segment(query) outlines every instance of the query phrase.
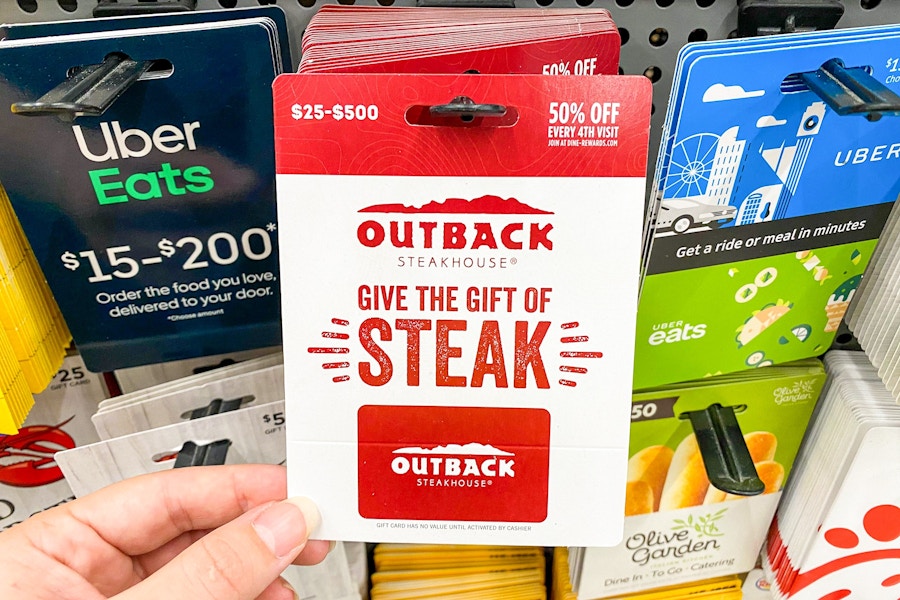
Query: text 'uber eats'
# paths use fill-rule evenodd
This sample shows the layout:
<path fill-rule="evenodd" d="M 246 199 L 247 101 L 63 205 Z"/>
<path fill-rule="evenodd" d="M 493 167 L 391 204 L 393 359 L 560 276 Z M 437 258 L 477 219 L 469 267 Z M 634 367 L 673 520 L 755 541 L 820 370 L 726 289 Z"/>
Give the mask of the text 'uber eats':
<path fill-rule="evenodd" d="M 88 174 L 98 201 L 102 205 L 120 203 L 132 200 L 146 200 L 162 198 L 166 196 L 180 196 L 190 193 L 205 193 L 213 189 L 214 185 L 209 168 L 200 165 L 178 168 L 165 161 L 157 171 L 123 174 L 118 167 L 90 170 Z M 103 144 L 98 148 L 91 149 L 80 126 L 72 126 L 75 138 L 82 155 L 90 161 L 99 163 L 109 161 L 144 157 L 154 149 L 167 154 L 174 154 L 186 149 L 191 151 L 196 150 L 195 133 L 200 127 L 199 121 L 183 123 L 181 127 L 166 124 L 158 126 L 151 134 L 136 128 L 123 130 L 118 121 L 100 123 Z M 102 149 L 102 153 L 94 153 L 97 149 Z M 97 145 L 92 139 L 91 145 Z"/>

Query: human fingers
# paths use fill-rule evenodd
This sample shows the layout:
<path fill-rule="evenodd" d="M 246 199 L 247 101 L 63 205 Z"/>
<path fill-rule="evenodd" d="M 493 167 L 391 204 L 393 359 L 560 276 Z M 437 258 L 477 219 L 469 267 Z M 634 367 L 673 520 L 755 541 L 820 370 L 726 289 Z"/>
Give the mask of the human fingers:
<path fill-rule="evenodd" d="M 202 537 L 167 564 L 141 582 L 117 596 L 116 600 L 155 600 L 162 597 L 197 600 L 253 600 L 269 588 L 283 570 L 304 551 L 310 533 L 319 524 L 319 514 L 314 504 L 304 497 L 260 506 Z"/>
<path fill-rule="evenodd" d="M 255 600 L 299 600 L 299 595 L 289 582 L 282 577 L 279 577 L 266 588 Z"/>
<path fill-rule="evenodd" d="M 55 519 L 72 518 L 87 525 L 108 543 L 126 555 L 135 556 L 145 554 L 186 532 L 215 528 L 227 523 L 256 506 L 286 497 L 286 472 L 284 467 L 273 465 L 230 465 L 226 466 L 205 466 L 171 470 L 135 477 L 113 485 L 46 513 L 46 518 Z"/>

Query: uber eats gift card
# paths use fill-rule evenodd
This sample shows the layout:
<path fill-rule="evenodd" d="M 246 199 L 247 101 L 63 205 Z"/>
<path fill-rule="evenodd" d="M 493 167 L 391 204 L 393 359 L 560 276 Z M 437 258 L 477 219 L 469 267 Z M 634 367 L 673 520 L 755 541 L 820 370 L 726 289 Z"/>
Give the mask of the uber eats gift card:
<path fill-rule="evenodd" d="M 278 10 L 267 15 L 206 22 L 198 20 L 129 19 L 119 30 L 103 24 L 88 32 L 83 22 L 72 23 L 72 35 L 59 23 L 44 37 L 27 37 L 24 28 L 0 43 L 0 104 L 7 108 L 0 110 L 0 178 L 89 369 L 107 370 L 280 344 L 277 219 L 275 210 L 271 83 L 283 66 L 286 40 L 279 37 Z M 118 97 L 99 116 L 85 109 L 99 94 L 77 95 L 107 68 L 111 72 L 103 88 L 117 88 Z M 129 86 L 108 85 L 133 68 L 142 74 Z M 36 102 L 40 103 L 40 117 L 22 114 Z"/>

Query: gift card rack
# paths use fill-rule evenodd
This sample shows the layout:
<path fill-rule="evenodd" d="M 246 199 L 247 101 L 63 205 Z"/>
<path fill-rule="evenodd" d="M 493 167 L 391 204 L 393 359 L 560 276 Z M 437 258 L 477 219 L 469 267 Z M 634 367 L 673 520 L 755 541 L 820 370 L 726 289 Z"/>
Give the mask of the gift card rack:
<path fill-rule="evenodd" d="M 514 0 L 517 7 L 573 8 L 578 6 L 608 9 L 619 26 L 622 39 L 621 68 L 627 74 L 644 74 L 654 82 L 653 109 L 650 146 L 650 157 L 656 155 L 678 49 L 687 42 L 727 38 L 737 34 L 739 8 L 737 0 Z M 97 0 L 3 0 L 0 4 L 0 23 L 90 18 Z M 295 65 L 299 60 L 300 35 L 317 8 L 326 2 L 319 0 L 196 0 L 197 10 L 249 7 L 274 4 L 285 10 L 291 30 Z M 900 3 L 890 0 L 842 0 L 845 12 L 836 25 L 842 28 L 892 23 L 900 20 Z M 416 0 L 337 0 L 342 4 L 416 6 Z M 435 0 L 429 0 L 429 5 L 436 5 Z"/>

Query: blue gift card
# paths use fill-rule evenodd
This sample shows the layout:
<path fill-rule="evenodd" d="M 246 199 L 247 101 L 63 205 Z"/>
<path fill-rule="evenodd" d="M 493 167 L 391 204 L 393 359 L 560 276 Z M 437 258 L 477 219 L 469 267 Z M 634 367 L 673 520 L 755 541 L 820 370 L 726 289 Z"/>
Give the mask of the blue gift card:
<path fill-rule="evenodd" d="M 896 174 L 900 159 L 900 119 L 894 115 L 871 121 L 861 115 L 839 115 L 833 98 L 821 97 L 808 87 L 803 74 L 817 73 L 837 59 L 867 85 L 883 86 L 896 95 L 900 90 L 900 26 L 881 27 L 691 45 L 680 53 L 649 214 L 636 343 L 635 387 L 650 387 L 819 355 L 830 346 L 900 189 Z"/>
<path fill-rule="evenodd" d="M 269 20 L 274 28 L 277 36 L 276 55 L 281 57 L 282 70 L 289 73 L 292 68 L 288 31 L 286 17 L 283 10 L 275 5 L 262 7 L 240 8 L 225 10 L 199 11 L 133 16 L 129 16 L 46 22 L 5 24 L 0 26 L 0 40 L 11 40 L 83 33 L 189 24 L 197 24 L 263 17 Z"/>
<path fill-rule="evenodd" d="M 81 69 L 99 64 L 112 53 L 162 66 L 127 88 L 101 116 L 22 116 L 4 108 L 0 113 L 0 177 L 87 365 L 92 370 L 107 370 L 280 344 L 281 340 L 271 83 L 282 67 L 274 47 L 280 44 L 269 18 L 82 33 L 0 42 L 0 106 L 36 100 Z"/>

